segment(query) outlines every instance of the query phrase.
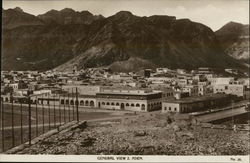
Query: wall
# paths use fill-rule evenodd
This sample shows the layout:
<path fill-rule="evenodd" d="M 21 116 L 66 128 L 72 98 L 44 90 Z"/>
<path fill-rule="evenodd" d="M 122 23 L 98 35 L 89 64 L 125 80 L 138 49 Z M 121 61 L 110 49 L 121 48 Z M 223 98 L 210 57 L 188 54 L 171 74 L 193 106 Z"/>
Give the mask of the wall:
<path fill-rule="evenodd" d="M 163 102 L 162 105 L 162 112 L 179 112 L 180 110 L 180 104 L 176 103 L 171 103 Z"/>
<path fill-rule="evenodd" d="M 75 94 L 76 88 L 77 87 L 78 89 L 78 93 L 84 95 L 94 95 L 98 92 L 100 92 L 101 87 L 99 86 L 92 86 L 76 85 L 65 85 L 61 87 L 64 91 L 68 91 L 72 92 L 72 90 Z"/>

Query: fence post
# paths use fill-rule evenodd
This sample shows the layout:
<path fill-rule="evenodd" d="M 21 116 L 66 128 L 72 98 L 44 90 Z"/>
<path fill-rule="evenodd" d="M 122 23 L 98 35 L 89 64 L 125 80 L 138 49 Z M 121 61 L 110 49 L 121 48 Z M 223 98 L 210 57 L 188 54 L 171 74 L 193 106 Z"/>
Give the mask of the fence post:
<path fill-rule="evenodd" d="M 48 116 L 49 120 L 48 118 L 49 124 L 49 131 L 51 129 L 50 122 L 50 106 L 49 99 L 49 95 L 48 93 L 48 98 L 47 102 L 48 108 Z"/>
<path fill-rule="evenodd" d="M 42 128 L 44 134 L 45 131 L 44 130 L 44 104 L 43 93 L 42 95 L 42 118 L 43 130 Z"/>
<path fill-rule="evenodd" d="M 2 152 L 4 152 L 4 147 L 5 149 L 4 142 L 5 142 L 4 139 L 4 135 L 5 137 L 4 132 L 4 103 L 3 105 L 4 100 L 2 98 L 1 107 L 1 123 L 2 137 Z"/>
<path fill-rule="evenodd" d="M 66 104 L 65 98 L 65 94 L 63 95 L 64 99 L 64 123 L 66 123 L 66 109 L 65 106 L 66 108 L 65 102 Z"/>
<path fill-rule="evenodd" d="M 69 96 L 70 90 L 68 90 L 68 107 L 69 119 L 69 123 L 70 121 L 70 97 L 69 99 L 70 94 Z"/>
<path fill-rule="evenodd" d="M 38 114 L 37 101 L 37 95 L 36 97 L 36 136 L 38 136 Z"/>
<path fill-rule="evenodd" d="M 14 102 L 13 95 L 10 96 L 12 96 L 11 105 L 11 114 L 12 128 L 12 147 L 16 146 L 15 145 L 15 141 L 14 128 L 14 115 L 13 102 Z"/>
<path fill-rule="evenodd" d="M 30 94 L 28 97 L 28 107 L 29 111 L 28 109 L 29 124 L 29 132 L 28 130 L 29 134 L 29 145 L 31 145 L 31 105 Z"/>
<path fill-rule="evenodd" d="M 75 105 L 74 96 L 73 87 L 72 89 L 72 93 L 73 107 L 73 112 L 72 110 L 73 116 L 73 120 L 75 120 L 75 116 L 74 113 Z"/>
<path fill-rule="evenodd" d="M 53 102 L 54 108 L 54 127 L 56 127 L 56 116 L 55 103 L 55 95 L 54 93 L 53 98 L 54 104 Z"/>
<path fill-rule="evenodd" d="M 23 110 L 22 105 L 22 101 L 21 99 L 20 108 L 20 112 L 21 120 L 20 118 L 21 124 L 21 135 L 20 133 L 21 137 L 21 144 L 23 144 Z"/>
<path fill-rule="evenodd" d="M 59 110 L 59 117 L 60 127 L 61 125 L 61 105 L 60 107 L 61 103 L 60 98 L 60 93 L 59 96 L 58 106 Z"/>
<path fill-rule="evenodd" d="M 79 107 L 78 94 L 78 88 L 76 86 L 76 102 L 77 100 L 76 106 L 77 120 L 78 123 L 79 121 L 79 108 L 77 107 Z"/>

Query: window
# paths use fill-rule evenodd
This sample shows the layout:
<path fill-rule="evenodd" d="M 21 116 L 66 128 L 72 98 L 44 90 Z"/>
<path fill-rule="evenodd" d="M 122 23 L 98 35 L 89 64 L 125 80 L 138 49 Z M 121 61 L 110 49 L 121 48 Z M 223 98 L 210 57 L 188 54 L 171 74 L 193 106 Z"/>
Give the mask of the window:
<path fill-rule="evenodd" d="M 171 107 L 169 107 L 169 111 L 171 111 Z"/>
<path fill-rule="evenodd" d="M 105 102 L 102 102 L 102 105 L 105 105 Z"/>
<path fill-rule="evenodd" d="M 137 102 L 136 107 L 140 107 L 140 103 L 139 105 Z"/>
<path fill-rule="evenodd" d="M 134 104 L 132 102 L 131 107 L 134 107 Z"/>
<path fill-rule="evenodd" d="M 119 106 L 119 103 L 116 103 L 116 106 Z"/>
<path fill-rule="evenodd" d="M 129 103 L 126 103 L 126 106 L 129 106 Z"/>
<path fill-rule="evenodd" d="M 106 105 L 110 105 L 109 101 L 108 103 L 107 101 Z"/>
<path fill-rule="evenodd" d="M 174 108 L 174 111 L 177 111 L 177 108 Z"/>
<path fill-rule="evenodd" d="M 115 105 L 112 101 L 111 105 Z"/>
<path fill-rule="evenodd" d="M 80 105 L 84 105 L 84 101 L 82 99 L 80 102 Z"/>
<path fill-rule="evenodd" d="M 141 106 L 141 110 L 145 110 L 145 105 L 143 103 Z"/>

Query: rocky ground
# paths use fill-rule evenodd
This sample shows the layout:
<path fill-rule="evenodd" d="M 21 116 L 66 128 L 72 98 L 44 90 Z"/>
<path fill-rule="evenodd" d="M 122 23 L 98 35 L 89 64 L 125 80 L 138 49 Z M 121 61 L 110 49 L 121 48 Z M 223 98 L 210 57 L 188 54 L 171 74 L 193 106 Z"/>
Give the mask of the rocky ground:
<path fill-rule="evenodd" d="M 96 122 L 88 123 L 86 128 L 84 127 L 78 127 L 66 132 L 62 132 L 49 138 L 18 153 L 19 154 L 110 154 L 121 155 L 127 154 L 132 155 L 244 155 L 249 154 L 249 133 L 244 131 L 236 131 L 219 129 L 203 128 L 188 116 L 184 115 L 180 116 L 170 114 L 150 113 L 142 114 L 135 117 L 124 118 L 120 120 Z"/>

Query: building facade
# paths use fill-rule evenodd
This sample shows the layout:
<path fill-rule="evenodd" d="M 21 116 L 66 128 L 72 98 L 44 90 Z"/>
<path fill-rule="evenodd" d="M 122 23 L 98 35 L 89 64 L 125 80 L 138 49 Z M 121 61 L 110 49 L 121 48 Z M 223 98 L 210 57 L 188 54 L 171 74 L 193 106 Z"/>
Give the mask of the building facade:
<path fill-rule="evenodd" d="M 96 94 L 97 106 L 100 108 L 109 109 L 120 110 L 141 111 L 145 111 L 159 110 L 161 109 L 162 93 L 161 91 L 138 90 L 120 90 L 117 89 L 113 90 L 102 90 L 102 92 Z"/>
<path fill-rule="evenodd" d="M 162 103 L 162 112 L 170 112 L 187 113 L 205 110 L 218 107 L 224 106 L 228 105 L 231 101 L 231 96 L 220 94 L 215 94 L 215 95 L 199 97 L 193 98 L 195 97 L 191 97 L 178 100 L 164 101 Z"/>
<path fill-rule="evenodd" d="M 235 95 L 238 97 L 240 97 L 244 99 L 247 99 L 249 95 L 247 94 L 249 93 L 247 88 L 247 86 L 240 84 L 222 84 L 218 85 L 214 85 L 213 89 L 214 93 L 221 93 Z"/>

